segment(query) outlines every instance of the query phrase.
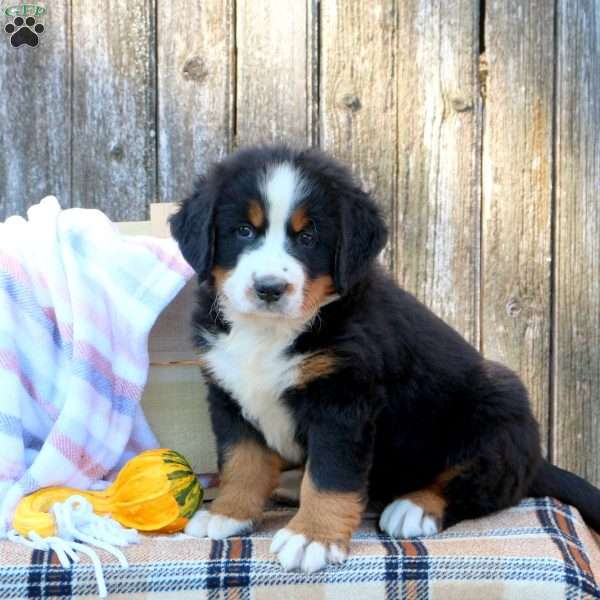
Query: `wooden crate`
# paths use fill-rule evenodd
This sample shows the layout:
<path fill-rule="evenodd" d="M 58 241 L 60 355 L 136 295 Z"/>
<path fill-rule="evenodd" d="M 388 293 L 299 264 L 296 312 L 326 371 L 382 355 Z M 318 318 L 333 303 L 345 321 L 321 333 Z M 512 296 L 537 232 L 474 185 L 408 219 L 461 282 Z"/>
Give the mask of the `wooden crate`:
<path fill-rule="evenodd" d="M 197 363 L 197 357 L 190 339 L 190 323 L 196 283 L 193 279 L 177 296 L 160 316 L 152 329 L 149 340 L 150 367 L 148 380 L 142 400 L 143 409 L 153 430 L 163 446 L 173 448 L 185 455 L 197 472 L 208 473 L 217 471 L 214 438 L 210 424 L 206 396 L 207 390 Z M 159 237 L 168 237 L 167 217 L 174 210 L 175 204 L 152 204 L 149 221 L 124 222 L 117 223 L 121 232 L 132 235 L 151 235 Z"/>

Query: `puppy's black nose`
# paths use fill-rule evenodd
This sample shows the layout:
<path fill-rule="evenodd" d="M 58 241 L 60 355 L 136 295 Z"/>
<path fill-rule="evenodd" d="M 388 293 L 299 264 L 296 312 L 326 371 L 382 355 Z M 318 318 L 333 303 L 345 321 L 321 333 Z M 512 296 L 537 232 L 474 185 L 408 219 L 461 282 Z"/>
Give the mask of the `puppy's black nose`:
<path fill-rule="evenodd" d="M 285 280 L 274 276 L 267 276 L 256 280 L 254 286 L 257 297 L 269 303 L 278 301 L 286 291 L 289 285 Z"/>

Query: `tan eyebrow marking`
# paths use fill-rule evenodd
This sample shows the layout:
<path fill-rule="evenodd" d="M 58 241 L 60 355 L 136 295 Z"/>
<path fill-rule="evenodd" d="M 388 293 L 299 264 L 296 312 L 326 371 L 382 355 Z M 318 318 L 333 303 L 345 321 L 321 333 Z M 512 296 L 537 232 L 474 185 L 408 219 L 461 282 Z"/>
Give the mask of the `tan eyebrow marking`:
<path fill-rule="evenodd" d="M 265 220 L 265 216 L 263 208 L 259 202 L 254 199 L 250 199 L 248 206 L 248 217 L 249 221 L 255 228 L 259 228 L 263 225 Z"/>
<path fill-rule="evenodd" d="M 296 233 L 300 232 L 303 229 L 311 222 L 306 212 L 305 208 L 301 206 L 295 210 L 291 216 L 290 221 L 291 226 L 292 230 Z"/>

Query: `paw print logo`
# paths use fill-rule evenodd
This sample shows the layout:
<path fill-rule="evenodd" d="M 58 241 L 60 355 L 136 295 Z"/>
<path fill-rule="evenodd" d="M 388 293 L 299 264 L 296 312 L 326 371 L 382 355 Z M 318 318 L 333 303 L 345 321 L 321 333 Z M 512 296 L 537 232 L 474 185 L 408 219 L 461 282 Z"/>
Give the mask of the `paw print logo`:
<path fill-rule="evenodd" d="M 44 32 L 44 25 L 40 23 L 36 24 L 35 18 L 30 16 L 25 19 L 17 15 L 12 22 L 5 25 L 5 32 L 11 36 L 10 41 L 11 45 L 15 48 L 25 44 L 35 48 L 39 42 L 39 35 Z"/>

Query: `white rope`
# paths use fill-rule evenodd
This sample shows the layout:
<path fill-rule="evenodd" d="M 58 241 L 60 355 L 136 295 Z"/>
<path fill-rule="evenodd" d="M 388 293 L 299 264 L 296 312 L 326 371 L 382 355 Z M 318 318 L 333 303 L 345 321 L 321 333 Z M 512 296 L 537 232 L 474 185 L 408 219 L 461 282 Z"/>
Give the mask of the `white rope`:
<path fill-rule="evenodd" d="M 88 555 L 92 563 L 98 586 L 99 597 L 107 597 L 107 589 L 100 560 L 96 551 L 88 546 L 95 546 L 108 552 L 116 558 L 122 568 L 128 568 L 128 562 L 123 552 L 114 546 L 125 546 L 139 541 L 138 532 L 134 529 L 127 529 L 108 516 L 102 517 L 94 513 L 92 504 L 82 496 L 74 495 L 62 503 L 56 503 L 52 508 L 56 523 L 57 535 L 44 538 L 34 531 L 29 532 L 28 537 L 22 537 L 14 529 L 8 532 L 7 537 L 11 540 L 34 549 L 46 551 L 53 550 L 56 554 L 61 566 L 66 569 L 70 568 L 71 562 L 79 562 L 78 552 Z"/>

